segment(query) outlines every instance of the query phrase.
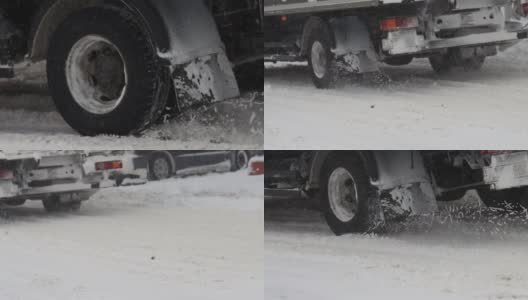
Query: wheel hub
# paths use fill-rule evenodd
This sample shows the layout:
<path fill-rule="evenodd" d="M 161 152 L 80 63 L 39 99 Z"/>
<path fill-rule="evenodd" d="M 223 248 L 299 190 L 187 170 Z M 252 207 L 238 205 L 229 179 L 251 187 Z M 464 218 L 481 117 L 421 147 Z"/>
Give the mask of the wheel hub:
<path fill-rule="evenodd" d="M 67 59 L 65 72 L 68 85 L 74 99 L 81 107 L 91 113 L 98 114 L 106 114 L 111 112 L 116 109 L 123 100 L 128 80 L 126 66 L 123 58 L 117 47 L 113 43 L 102 37 L 94 35 L 88 35 L 79 40 L 72 48 Z"/>
<path fill-rule="evenodd" d="M 357 186 L 352 175 L 344 168 L 336 168 L 331 174 L 328 181 L 328 195 L 330 207 L 337 218 L 343 222 L 348 222 L 352 220 L 356 217 L 358 211 L 359 203 L 357 188 Z"/>
<path fill-rule="evenodd" d="M 154 161 L 153 166 L 153 172 L 156 178 L 159 179 L 165 179 L 170 177 L 169 170 L 169 166 L 166 160 L 162 158 L 159 158 Z"/>

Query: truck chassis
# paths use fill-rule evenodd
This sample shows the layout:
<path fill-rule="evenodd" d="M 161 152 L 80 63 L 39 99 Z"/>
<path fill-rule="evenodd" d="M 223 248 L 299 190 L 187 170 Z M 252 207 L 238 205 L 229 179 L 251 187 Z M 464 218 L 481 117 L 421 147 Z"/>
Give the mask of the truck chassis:
<path fill-rule="evenodd" d="M 331 229 L 337 234 L 375 230 L 384 224 L 386 220 L 403 218 L 413 215 L 434 214 L 438 207 L 438 201 L 451 201 L 460 199 L 470 190 L 476 190 L 483 203 L 489 207 L 528 212 L 528 151 L 430 151 L 266 151 L 265 172 L 265 196 L 270 199 L 293 198 L 303 197 L 320 200 L 319 205 Z"/>

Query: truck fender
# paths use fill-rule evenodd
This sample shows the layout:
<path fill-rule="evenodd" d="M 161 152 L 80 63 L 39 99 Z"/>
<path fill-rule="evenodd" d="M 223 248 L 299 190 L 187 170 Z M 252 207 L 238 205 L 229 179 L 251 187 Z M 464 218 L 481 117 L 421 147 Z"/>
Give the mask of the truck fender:
<path fill-rule="evenodd" d="M 378 180 L 378 169 L 376 160 L 372 151 L 365 151 L 361 150 L 359 151 L 315 151 L 315 153 L 311 163 L 309 179 L 307 186 L 307 189 L 314 189 L 319 188 L 319 184 L 321 173 L 327 159 L 330 155 L 340 154 L 341 155 L 357 155 L 363 163 L 372 182 Z"/>
<path fill-rule="evenodd" d="M 309 50 L 309 48 L 308 50 L 310 38 L 311 36 L 313 31 L 323 26 L 327 26 L 328 27 L 329 25 L 326 20 L 325 20 L 320 17 L 314 16 L 310 16 L 306 21 L 303 28 L 303 32 L 302 34 L 300 47 L 301 51 L 301 56 L 306 56 Z M 333 38 L 332 41 L 334 44 L 334 48 L 335 46 L 335 41 Z M 329 30 L 331 32 L 330 27 Z"/>
<path fill-rule="evenodd" d="M 31 29 L 29 42 L 30 56 L 35 61 L 42 60 L 46 58 L 50 39 L 54 31 L 67 16 L 76 11 L 84 8 L 102 5 L 110 5 L 123 6 L 136 13 L 137 16 L 141 18 L 143 23 L 150 34 L 156 46 L 161 52 L 168 51 L 170 44 L 169 35 L 166 27 L 159 13 L 150 1 L 132 0 L 113 0 L 109 1 L 101 0 L 46 0 L 41 3 L 33 20 Z"/>
<path fill-rule="evenodd" d="M 215 22 L 210 12 L 203 1 L 169 0 L 146 1 L 142 0 L 46 0 L 39 12 L 31 40 L 31 56 L 33 60 L 41 60 L 46 58 L 50 38 L 54 31 L 67 16 L 76 11 L 83 8 L 104 5 L 115 5 L 127 8 L 136 13 L 142 20 L 150 34 L 161 59 L 166 60 L 170 66 L 178 101 L 179 108 L 183 109 L 200 104 L 206 104 L 236 97 L 240 94 L 237 82 Z"/>

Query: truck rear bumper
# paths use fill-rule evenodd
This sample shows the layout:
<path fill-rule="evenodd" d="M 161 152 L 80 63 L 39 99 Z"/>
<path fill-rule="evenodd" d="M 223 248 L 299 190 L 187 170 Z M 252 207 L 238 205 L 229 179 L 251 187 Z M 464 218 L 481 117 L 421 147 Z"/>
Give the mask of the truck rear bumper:
<path fill-rule="evenodd" d="M 490 185 L 492 190 L 500 190 L 528 186 L 528 151 L 521 151 L 523 152 L 518 152 L 496 155 L 492 156 L 490 165 L 484 168 L 484 182 Z"/>
<path fill-rule="evenodd" d="M 390 55 L 415 54 L 456 47 L 467 47 L 498 44 L 512 42 L 526 38 L 528 34 L 527 28 L 528 18 L 515 14 L 509 6 L 497 5 L 489 7 L 476 5 L 478 9 L 455 11 L 445 14 L 433 16 L 424 16 L 422 25 L 416 29 L 398 30 L 394 32 L 388 32 L 388 37 L 382 41 L 383 50 Z M 466 5 L 475 5 L 482 1 L 474 1 Z"/>
<path fill-rule="evenodd" d="M 382 40 L 382 50 L 390 55 L 414 55 L 457 47 L 473 47 L 477 46 L 499 44 L 515 42 L 528 37 L 528 30 L 513 32 L 502 31 L 498 32 L 472 34 L 464 36 L 444 39 L 426 40 L 422 36 L 417 34 L 414 30 L 408 30 L 404 32 L 391 32 L 386 39 Z"/>

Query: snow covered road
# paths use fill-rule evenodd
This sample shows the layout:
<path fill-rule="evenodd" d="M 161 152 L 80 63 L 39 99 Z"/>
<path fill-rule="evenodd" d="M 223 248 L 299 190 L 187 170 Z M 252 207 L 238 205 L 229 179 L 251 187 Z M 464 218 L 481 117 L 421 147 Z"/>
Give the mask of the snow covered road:
<path fill-rule="evenodd" d="M 449 214 L 450 218 L 439 218 L 429 225 L 412 226 L 383 235 L 350 235 L 334 237 L 318 213 L 300 205 L 285 206 L 275 204 L 270 207 L 266 204 L 265 225 L 265 292 L 267 300 L 405 299 L 528 299 L 528 222 L 525 215 L 509 218 L 493 214 L 484 218 L 477 214 Z M 477 208 L 470 209 L 476 212 Z"/>
<path fill-rule="evenodd" d="M 524 42 L 495 57 L 489 58 L 481 71 L 474 73 L 462 73 L 439 76 L 433 72 L 427 60 L 416 60 L 412 65 L 401 67 L 382 67 L 383 72 L 390 76 L 392 82 L 380 86 L 368 81 L 360 82 L 351 78 L 342 79 L 335 90 L 317 90 L 312 84 L 306 64 L 266 64 L 265 79 L 265 132 L 267 149 L 385 149 L 453 149 L 502 148 L 506 145 L 511 148 L 524 148 L 528 133 L 525 125 L 528 108 L 528 43 Z"/>
<path fill-rule="evenodd" d="M 1 222 L 0 245 L 2 249 L 0 281 L 0 299 L 46 300 L 77 299 L 216 299 L 261 299 L 263 287 L 262 178 L 249 176 L 242 172 L 175 179 L 139 186 L 104 189 L 86 203 L 77 215 L 47 215 L 38 202 L 9 210 L 10 218 Z"/>
<path fill-rule="evenodd" d="M 246 93 L 243 97 L 221 103 L 208 109 L 193 111 L 150 128 L 140 136 L 119 137 L 113 136 L 82 137 L 69 127 L 57 112 L 47 91 L 43 65 L 39 64 L 23 70 L 17 80 L 0 80 L 0 142 L 5 150 L 14 149 L 71 150 L 89 150 L 186 149 L 198 150 L 229 149 L 262 149 L 264 137 L 264 110 L 262 93 Z"/>

